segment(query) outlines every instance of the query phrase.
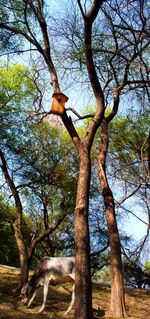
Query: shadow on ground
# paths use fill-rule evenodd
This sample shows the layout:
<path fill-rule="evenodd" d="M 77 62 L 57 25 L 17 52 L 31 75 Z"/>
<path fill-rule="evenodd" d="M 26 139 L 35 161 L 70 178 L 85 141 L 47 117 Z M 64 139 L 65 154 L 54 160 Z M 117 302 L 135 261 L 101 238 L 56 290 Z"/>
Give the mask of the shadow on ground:
<path fill-rule="evenodd" d="M 64 314 L 70 302 L 72 286 L 71 283 L 64 284 L 60 286 L 54 286 L 50 287 L 47 300 L 45 312 L 41 314 L 37 314 L 38 310 L 39 310 L 42 303 L 42 287 L 38 292 L 31 309 L 27 309 L 21 302 L 19 297 L 14 297 L 12 292 L 15 287 L 17 283 L 18 277 L 18 273 L 11 273 L 6 271 L 3 273 L 0 266 L 0 319 L 61 319 L 66 318 Z M 150 306 L 149 308 L 150 300 L 149 302 L 150 292 L 146 291 L 137 289 L 131 290 L 126 290 L 126 303 L 127 311 L 130 316 L 130 319 L 150 319 Z M 95 284 L 93 286 L 93 307 L 94 319 L 100 319 L 105 318 L 105 314 L 109 308 L 110 300 L 110 287 L 107 287 Z M 72 319 L 73 315 L 73 310 L 67 317 L 67 319 Z"/>

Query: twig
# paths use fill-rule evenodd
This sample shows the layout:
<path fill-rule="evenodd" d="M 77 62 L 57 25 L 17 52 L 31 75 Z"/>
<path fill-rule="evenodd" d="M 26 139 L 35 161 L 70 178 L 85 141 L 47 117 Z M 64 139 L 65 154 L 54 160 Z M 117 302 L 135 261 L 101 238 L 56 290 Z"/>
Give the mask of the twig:
<path fill-rule="evenodd" d="M 70 111 L 74 113 L 78 118 L 79 119 L 93 118 L 94 116 L 94 114 L 89 114 L 81 116 L 78 112 L 73 109 L 74 108 L 68 107 L 70 108 L 66 108 L 66 111 Z"/>
<path fill-rule="evenodd" d="M 141 185 L 141 182 L 140 184 L 134 191 L 124 198 L 119 202 L 119 206 L 121 204 L 131 197 L 133 196 L 131 195 L 133 195 L 140 189 Z"/>

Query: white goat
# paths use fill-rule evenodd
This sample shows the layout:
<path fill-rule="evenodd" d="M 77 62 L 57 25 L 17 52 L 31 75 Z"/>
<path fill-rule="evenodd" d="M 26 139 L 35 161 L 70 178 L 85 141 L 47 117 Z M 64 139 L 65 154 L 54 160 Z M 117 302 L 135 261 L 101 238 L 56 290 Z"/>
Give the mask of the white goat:
<path fill-rule="evenodd" d="M 43 303 L 39 311 L 40 314 L 43 310 L 44 310 L 46 302 L 48 291 L 48 287 L 50 283 L 54 283 L 59 284 L 57 283 L 67 282 L 71 280 L 75 281 L 75 258 L 73 257 L 44 257 L 39 263 L 29 282 L 24 285 L 21 291 L 21 300 L 25 305 L 28 301 L 27 307 L 29 308 L 34 299 L 36 295 L 37 290 L 40 286 L 44 286 L 43 293 Z M 65 315 L 69 313 L 71 310 L 74 304 L 75 295 L 74 294 L 74 285 L 73 283 L 73 288 L 71 301 L 69 306 L 66 312 L 65 311 Z"/>

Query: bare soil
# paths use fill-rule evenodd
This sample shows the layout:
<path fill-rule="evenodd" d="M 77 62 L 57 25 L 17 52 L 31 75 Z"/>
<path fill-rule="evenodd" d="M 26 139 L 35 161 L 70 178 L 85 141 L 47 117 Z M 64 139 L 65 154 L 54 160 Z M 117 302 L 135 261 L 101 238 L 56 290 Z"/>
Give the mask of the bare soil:
<path fill-rule="evenodd" d="M 73 311 L 65 317 L 64 314 L 69 304 L 71 296 L 71 291 L 72 287 L 70 283 L 57 286 L 50 286 L 47 301 L 46 307 L 45 311 L 41 314 L 37 314 L 38 311 L 42 303 L 42 287 L 39 291 L 33 303 L 32 308 L 28 309 L 21 302 L 19 297 L 14 297 L 13 290 L 16 286 L 19 275 L 19 270 L 6 267 L 0 265 L 0 319 L 61 319 L 66 318 L 71 319 L 73 316 Z M 128 314 L 130 317 L 130 319 L 150 319 L 150 291 L 146 290 L 135 289 L 129 290 L 129 288 L 126 292 L 126 306 Z M 110 298 L 110 287 L 103 286 L 99 284 L 93 284 L 93 300 L 94 318 L 97 319 L 107 318 L 105 315 L 109 308 Z"/>

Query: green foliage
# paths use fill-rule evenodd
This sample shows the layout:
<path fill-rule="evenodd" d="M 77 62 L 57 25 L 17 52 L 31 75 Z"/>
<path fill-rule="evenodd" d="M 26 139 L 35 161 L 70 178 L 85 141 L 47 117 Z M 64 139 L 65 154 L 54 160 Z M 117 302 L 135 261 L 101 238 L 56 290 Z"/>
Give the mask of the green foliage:
<path fill-rule="evenodd" d="M 25 11 L 25 6 L 23 2 L 18 0 L 14 0 L 10 2 L 10 1 L 6 0 L 4 5 L 3 1 L 0 1 L 0 21 L 3 23 L 8 23 L 10 27 L 20 28 L 24 31 L 28 32 L 27 29 L 25 22 L 25 16 L 24 14 L 26 10 L 26 12 L 30 20 L 31 23 L 32 19 L 32 11 L 28 2 L 28 4 Z M 0 31 L 0 40 L 1 38 L 0 45 L 1 51 L 4 52 L 15 52 L 22 51 L 24 46 L 24 42 L 22 38 L 19 36 L 13 35 L 15 34 L 8 31 L 6 34 L 2 28 Z"/>
<path fill-rule="evenodd" d="M 99 282 L 100 282 L 105 285 L 109 285 L 108 284 L 110 285 L 111 281 L 110 276 L 110 266 L 105 266 L 100 270 L 102 271 L 97 272 L 96 280 Z"/>
<path fill-rule="evenodd" d="M 28 109 L 32 110 L 32 103 L 34 96 L 34 85 L 31 78 L 30 72 L 22 65 L 15 65 L 8 68 L 4 66 L 0 68 L 0 90 L 2 98 L 1 101 L 1 115 L 3 118 L 1 125 L 1 147 L 5 153 L 6 158 L 10 173 L 13 177 L 15 185 L 19 185 L 18 189 L 24 208 L 24 213 L 22 227 L 22 231 L 27 248 L 30 246 L 32 236 L 37 236 L 45 230 L 43 219 L 43 210 L 45 204 L 48 214 L 48 224 L 50 225 L 56 222 L 62 213 L 61 204 L 69 211 L 73 211 L 75 195 L 75 187 L 77 172 L 77 162 L 74 150 L 73 144 L 70 145 L 70 141 L 62 127 L 51 126 L 47 122 L 36 124 L 31 121 L 27 120 L 28 114 Z M 65 224 L 58 232 L 58 237 L 60 241 L 65 232 Z M 51 236 L 51 241 L 55 242 L 55 250 L 62 249 L 61 245 L 56 245 L 56 237 Z M 44 255 L 43 248 L 47 249 L 47 239 L 41 249 Z M 36 254 L 39 255 L 40 249 L 36 249 Z M 11 258 L 7 262 L 12 264 Z M 74 225 L 71 223 L 71 227 Z"/>
<path fill-rule="evenodd" d="M 0 262 L 1 264 L 5 264 L 13 266 L 18 266 L 20 265 L 16 242 L 14 235 L 13 226 L 14 221 L 15 223 L 16 213 L 16 208 L 8 202 L 4 196 L 0 194 L 0 243 L 1 241 L 0 250 Z M 21 227 L 26 247 L 29 247 L 31 241 L 31 237 L 36 228 L 35 222 L 31 215 L 25 214 L 23 214 L 23 219 Z"/>
<path fill-rule="evenodd" d="M 133 178 L 137 180 L 139 175 L 140 178 L 146 178 L 148 168 L 144 162 L 144 168 L 143 165 L 141 155 L 141 151 L 146 138 L 149 133 L 150 120 L 148 116 L 144 114 L 140 115 L 133 119 L 132 116 L 116 118 L 111 125 L 110 130 L 110 149 L 109 151 L 111 155 L 112 161 L 112 165 L 117 168 L 118 174 L 127 179 Z M 124 170 L 124 166 L 126 169 Z"/>
<path fill-rule="evenodd" d="M 78 166 L 76 156 L 66 134 L 62 132 L 62 128 L 57 128 L 42 124 L 36 125 L 26 120 L 28 110 L 31 110 L 35 92 L 35 86 L 31 77 L 31 72 L 21 65 L 15 65 L 10 67 L 2 66 L 0 70 L 0 104 L 1 134 L 1 145 L 5 152 L 9 170 L 16 184 L 25 204 L 26 218 L 23 225 L 24 229 L 24 234 L 30 232 L 31 227 L 34 235 L 39 234 L 44 228 L 42 216 L 43 206 L 46 205 L 49 223 L 54 223 L 62 213 L 61 206 L 62 202 L 72 213 L 75 199 L 76 181 Z M 124 82 L 126 77 L 131 84 L 129 89 L 134 89 L 143 96 L 140 79 L 147 79 L 144 69 L 148 70 L 146 63 L 147 52 L 144 48 L 147 39 L 146 2 L 141 4 L 140 11 L 136 2 L 123 2 L 112 1 L 111 7 L 109 2 L 105 1 L 92 30 L 92 46 L 95 66 L 101 86 L 104 90 L 106 102 L 112 100 L 114 87 Z M 146 176 L 147 167 L 143 165 L 141 158 L 141 150 L 148 132 L 149 123 L 147 118 L 140 116 L 134 119 L 130 116 L 126 118 L 117 118 L 110 127 L 110 137 L 109 166 L 111 173 L 123 180 L 138 180 Z M 67 81 L 71 77 L 79 82 L 80 74 L 85 84 L 87 78 L 84 70 L 86 65 L 85 56 L 85 49 L 83 43 L 83 26 L 81 16 L 77 10 L 66 10 L 67 16 L 59 10 L 60 16 L 52 19 L 49 13 L 45 14 L 44 1 L 39 1 L 43 12 L 49 24 L 48 33 L 51 27 L 51 35 L 57 35 L 57 39 L 52 37 L 51 45 L 52 59 L 55 55 L 55 64 L 61 65 L 60 70 L 64 66 L 65 71 L 58 71 L 67 77 Z M 7 23 L 9 27 L 20 28 L 20 36 L 8 30 L 1 30 L 2 37 L 2 49 L 14 50 L 15 52 L 29 48 L 25 39 L 30 37 L 30 49 L 39 48 L 43 43 L 41 35 L 40 24 L 37 18 L 37 8 L 36 1 L 7 1 L 0 1 L 0 16 L 3 23 Z M 79 125 L 78 130 L 82 140 L 85 135 L 90 120 L 84 121 L 85 125 Z M 90 2 L 86 1 L 84 9 L 88 10 Z M 66 231 L 67 226 L 62 227 L 59 235 Z M 96 156 L 97 149 L 93 150 L 92 159 Z M 94 197 L 94 186 L 90 196 Z M 123 93 L 128 89 L 125 85 Z M 36 215 L 35 224 L 32 220 Z M 72 219 L 69 219 L 70 227 Z M 55 23 L 50 26 L 50 22 Z M 33 58 L 38 56 L 33 54 Z"/>
<path fill-rule="evenodd" d="M 142 265 L 140 264 L 138 264 L 137 259 L 135 262 L 131 257 L 130 260 L 124 260 L 123 265 L 124 273 L 125 283 L 127 287 L 135 287 L 144 289 L 148 289 L 150 286 L 150 276 L 149 265 L 149 261 L 144 263 L 144 268 L 140 266 Z M 145 266 L 147 265 L 148 267 Z"/>
<path fill-rule="evenodd" d="M 15 64 L 11 66 L 1 65 L 0 68 L 0 98 L 1 102 L 0 107 L 3 108 L 3 106 L 8 113 L 8 111 L 12 112 L 16 107 L 19 111 L 19 107 L 21 108 L 22 103 L 24 103 L 24 109 L 26 109 L 28 105 L 25 105 L 25 103 L 30 101 L 28 99 L 34 96 L 35 86 L 32 79 L 31 71 L 28 70 L 25 66 L 17 64 Z"/>
<path fill-rule="evenodd" d="M 144 265 L 145 271 L 150 274 L 150 260 L 149 260 L 145 262 Z"/>
<path fill-rule="evenodd" d="M 6 145 L 6 144 L 10 146 L 14 144 L 14 139 L 18 140 L 20 144 L 20 138 L 21 134 L 25 134 L 25 127 L 24 123 L 28 115 L 28 110 L 30 109 L 34 99 L 36 95 L 35 85 L 32 78 L 33 73 L 24 66 L 15 64 L 11 66 L 1 65 L 0 70 L 0 119 L 2 119 L 0 126 L 1 135 L 0 136 L 1 147 Z"/>
<path fill-rule="evenodd" d="M 9 205 L 6 201 L 2 195 L 0 195 L 0 244 L 1 242 L 0 249 L 0 263 L 9 265 L 18 266 L 19 262 L 17 250 L 16 243 L 14 236 L 12 225 L 15 219 L 15 208 Z"/>
<path fill-rule="evenodd" d="M 6 155 L 9 170 L 13 176 L 14 183 L 19 186 L 19 193 L 24 204 L 24 216 L 22 226 L 22 231 L 27 247 L 30 246 L 32 236 L 37 236 L 42 233 L 45 229 L 43 218 L 44 205 L 46 205 L 48 222 L 49 225 L 54 224 L 63 212 L 61 207 L 62 203 L 66 210 L 72 214 L 74 205 L 75 195 L 75 186 L 78 166 L 74 148 L 62 127 L 51 126 L 46 122 L 36 124 L 27 120 L 24 114 L 24 104 L 18 100 L 16 103 L 16 111 L 13 119 L 4 107 L 3 112 L 5 116 L 5 124 L 2 125 L 1 136 L 5 136 L 2 141 L 2 145 Z M 51 236 L 52 245 L 55 246 L 55 252 L 60 250 L 65 249 L 65 245 L 61 246 L 62 236 L 66 242 L 64 235 L 68 226 L 64 224 L 60 226 L 57 232 L 59 240 L 56 240 L 56 236 Z M 44 243 L 40 244 L 36 251 L 36 255 L 41 255 L 46 253 L 50 255 L 49 247 L 47 247 L 47 239 Z M 6 89 L 11 88 L 8 82 L 4 81 Z M 69 228 L 73 228 L 72 220 Z M 22 98 L 25 96 L 22 91 Z M 17 88 L 14 86 L 13 91 Z"/>

